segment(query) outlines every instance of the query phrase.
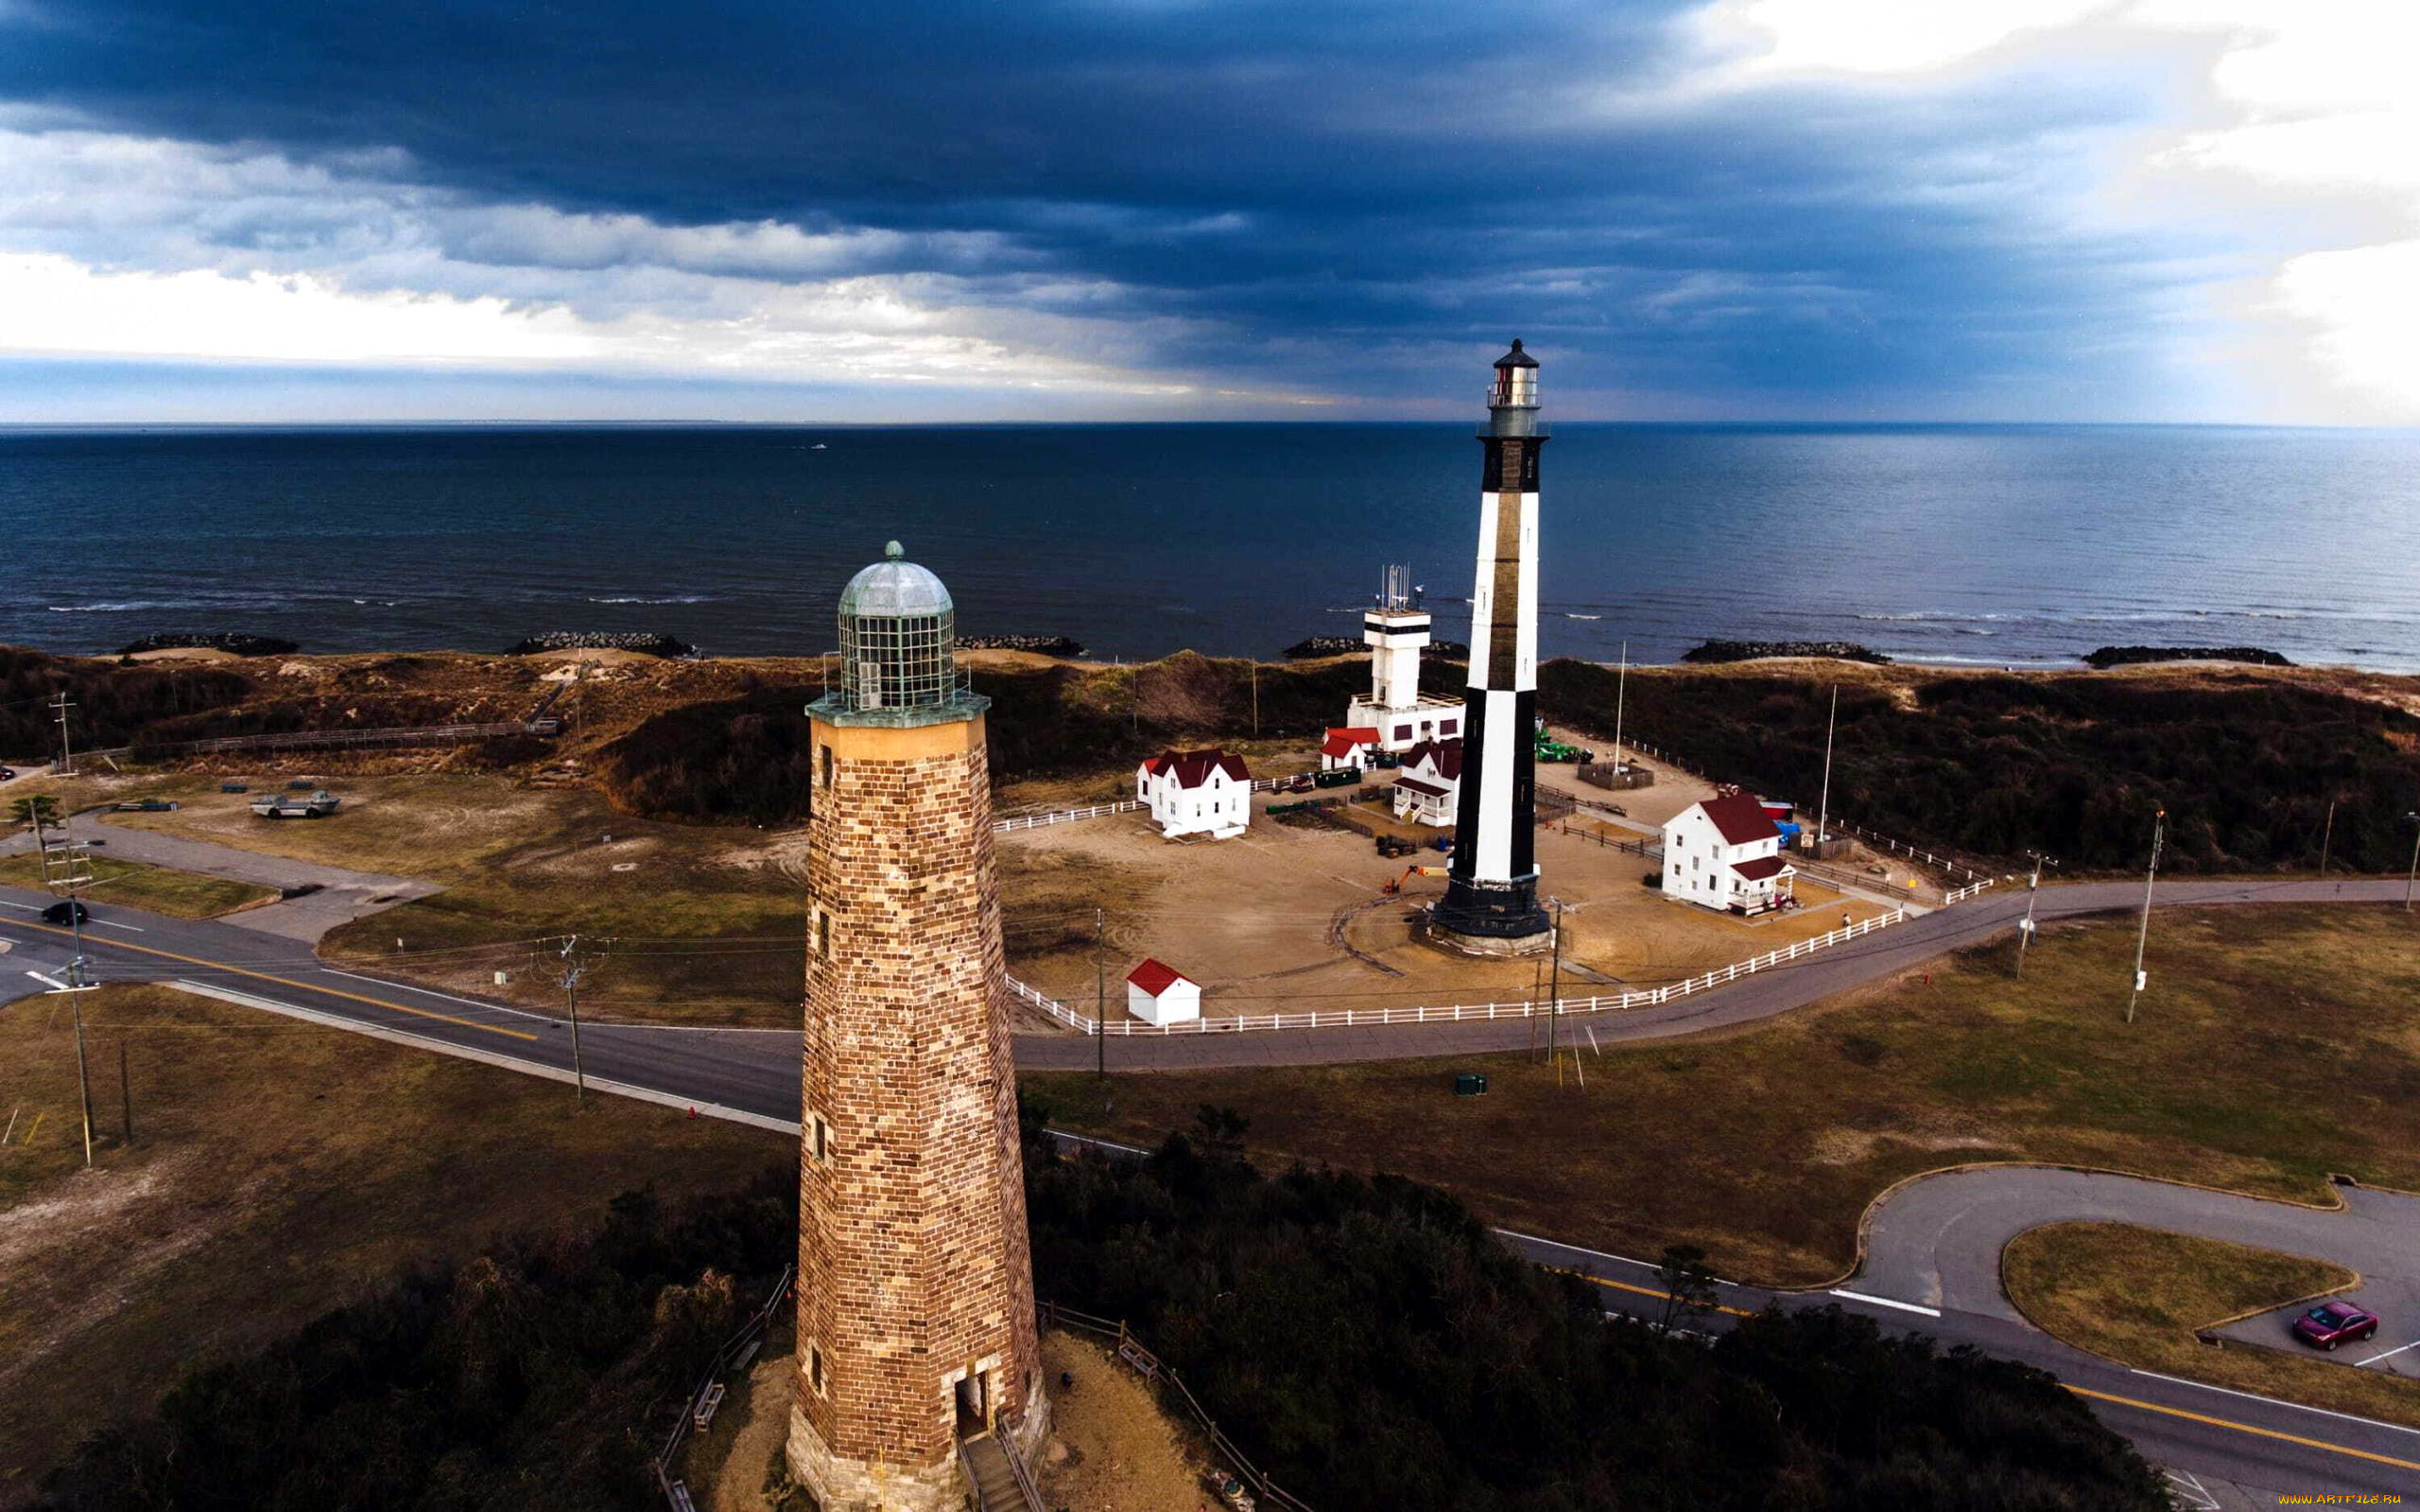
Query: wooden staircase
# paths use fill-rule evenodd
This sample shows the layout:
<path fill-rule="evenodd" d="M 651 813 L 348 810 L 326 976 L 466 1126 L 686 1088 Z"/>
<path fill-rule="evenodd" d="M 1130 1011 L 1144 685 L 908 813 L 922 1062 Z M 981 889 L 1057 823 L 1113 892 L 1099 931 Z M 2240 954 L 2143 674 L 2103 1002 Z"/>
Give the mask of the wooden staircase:
<path fill-rule="evenodd" d="M 981 1512 L 1045 1512 L 1030 1494 L 1030 1480 L 1010 1448 L 994 1433 L 985 1433 L 959 1442 L 962 1469 L 975 1486 Z"/>

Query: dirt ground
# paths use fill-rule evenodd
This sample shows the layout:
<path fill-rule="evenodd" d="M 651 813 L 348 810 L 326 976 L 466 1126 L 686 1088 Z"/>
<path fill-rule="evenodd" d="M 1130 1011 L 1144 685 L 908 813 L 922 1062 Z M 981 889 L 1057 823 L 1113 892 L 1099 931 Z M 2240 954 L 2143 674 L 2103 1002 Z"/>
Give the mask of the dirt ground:
<path fill-rule="evenodd" d="M 691 1491 L 701 1512 L 790 1512 L 804 1500 L 799 1493 L 782 1499 L 773 1488 L 783 1483 L 775 1469 L 787 1435 L 791 1400 L 790 1379 L 797 1365 L 791 1345 L 784 1343 L 779 1353 L 769 1350 L 751 1367 L 744 1383 L 735 1383 L 708 1435 L 693 1439 L 688 1459 Z"/>
<path fill-rule="evenodd" d="M 1192 1512 L 1210 1503 L 1202 1466 L 1189 1451 L 1187 1437 L 1161 1409 L 1150 1388 L 1096 1342 L 1055 1332 L 1043 1336 L 1044 1366 L 1053 1397 L 1053 1432 L 1035 1461 L 1037 1484 L 1052 1512 Z M 1073 1378 L 1072 1388 L 1060 1385 L 1063 1371 Z"/>
<path fill-rule="evenodd" d="M 1443 892 L 1443 875 L 1405 877 L 1399 895 L 1382 890 L 1410 865 L 1443 866 L 1444 855 L 1428 850 L 1414 862 L 1378 858 L 1373 839 L 1357 833 L 1270 820 L 1264 793 L 1248 833 L 1233 840 L 1167 839 L 1139 812 L 1011 833 L 999 839 L 1011 970 L 1022 979 L 1083 1010 L 1095 1002 L 1094 908 L 1104 912 L 1110 1010 L 1123 1012 L 1125 975 L 1145 956 L 1156 957 L 1202 984 L 1205 1016 L 1527 999 L 1538 989 L 1539 962 L 1469 959 L 1420 938 L 1420 909 Z M 1746 920 L 1668 899 L 1642 885 L 1653 864 L 1601 841 L 1637 834 L 1584 819 L 1538 832 L 1538 858 L 1547 892 L 1568 907 L 1564 968 L 1566 993 L 1674 982 L 1890 910 L 1800 878 L 1801 909 Z M 1617 796 L 1634 814 L 1674 814 L 1710 789 L 1683 780 Z"/>

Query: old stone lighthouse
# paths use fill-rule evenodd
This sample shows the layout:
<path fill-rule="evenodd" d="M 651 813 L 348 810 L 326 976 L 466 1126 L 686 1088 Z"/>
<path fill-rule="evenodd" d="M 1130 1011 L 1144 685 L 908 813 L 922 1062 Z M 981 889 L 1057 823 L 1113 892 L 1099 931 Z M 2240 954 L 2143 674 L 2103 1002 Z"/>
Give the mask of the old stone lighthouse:
<path fill-rule="evenodd" d="M 812 758 L 796 1394 L 786 1450 L 793 1469 L 828 1512 L 913 1512 L 962 1505 L 958 1440 L 992 1433 L 1028 1451 L 1046 1427 L 1024 1200 L 988 782 L 984 698 L 970 692 L 955 666 L 953 602 L 942 582 L 892 544 L 847 585 L 839 603 L 840 670 L 826 695 L 809 707 Z"/>

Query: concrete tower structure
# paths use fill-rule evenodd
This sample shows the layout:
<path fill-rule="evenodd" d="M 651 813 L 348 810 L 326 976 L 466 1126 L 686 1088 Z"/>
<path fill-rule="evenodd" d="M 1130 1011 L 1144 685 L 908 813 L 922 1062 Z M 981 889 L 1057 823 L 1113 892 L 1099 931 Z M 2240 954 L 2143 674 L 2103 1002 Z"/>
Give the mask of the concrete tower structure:
<path fill-rule="evenodd" d="M 791 1468 L 828 1512 L 921 1512 L 963 1504 L 958 1440 L 989 1433 L 1028 1452 L 1047 1425 L 1030 1272 L 988 783 L 985 709 L 955 667 L 953 603 L 940 580 L 890 543 L 886 559 L 857 574 L 839 600 L 840 671 L 836 684 L 809 708 L 813 790 L 807 857 L 810 901 L 804 1018 L 797 1377 L 786 1451 Z"/>
<path fill-rule="evenodd" d="M 1364 614 L 1364 642 L 1372 647 L 1372 688 L 1369 696 L 1350 701 L 1344 727 L 1376 730 L 1378 749 L 1398 753 L 1425 741 L 1456 737 L 1461 732 L 1462 706 L 1457 701 L 1425 697 L 1420 693 L 1420 651 L 1431 643 L 1431 621 L 1408 566 L 1391 565 L 1386 569 L 1383 588 Z"/>
<path fill-rule="evenodd" d="M 1534 746 L 1539 454 L 1547 437 L 1538 422 L 1537 364 L 1517 340 L 1496 363 L 1488 397 L 1490 422 L 1482 432 L 1483 464 L 1472 621 L 1463 765 L 1458 799 L 1457 833 L 1447 889 L 1431 915 L 1431 934 L 1459 949 L 1488 954 L 1526 954 L 1550 943 L 1550 921 L 1538 901 L 1535 851 Z"/>

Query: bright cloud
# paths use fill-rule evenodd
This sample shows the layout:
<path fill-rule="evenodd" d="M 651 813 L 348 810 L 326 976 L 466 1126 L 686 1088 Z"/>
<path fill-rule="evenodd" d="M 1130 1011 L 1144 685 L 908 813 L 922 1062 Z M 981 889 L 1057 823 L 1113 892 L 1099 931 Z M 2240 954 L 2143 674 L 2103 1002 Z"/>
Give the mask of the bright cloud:
<path fill-rule="evenodd" d="M 2160 202 L 2236 223 L 2248 242 L 2272 248 L 2262 293 L 2245 301 L 2230 282 L 2213 282 L 2210 302 L 2291 322 L 2301 335 L 2288 347 L 2308 369 L 2300 390 L 2269 370 L 2253 380 L 2292 419 L 2420 421 L 2420 317 L 2414 314 L 2415 243 L 2402 239 L 2420 227 L 2420 93 L 2411 82 L 2411 59 L 2420 55 L 2420 8 L 2354 0 L 1966 0 L 1950 6 L 1916 0 L 1715 0 L 1689 23 L 1719 60 L 1697 78 L 1697 87 L 1733 90 L 1843 76 L 1945 77 L 2055 43 L 2111 54 L 2151 40 L 2197 47 L 2204 104 L 2196 119 L 2136 133 L 2134 159 L 2113 162 L 2113 180 L 2132 189 L 2167 185 L 2184 196 Z M 2315 227 L 2364 228 L 2394 239 L 2311 247 Z M 2236 348 L 2273 363 L 2277 345 L 2249 338 Z M 2067 212 L 2080 222 L 2108 210 L 2082 211 L 2082 199 Z"/>

